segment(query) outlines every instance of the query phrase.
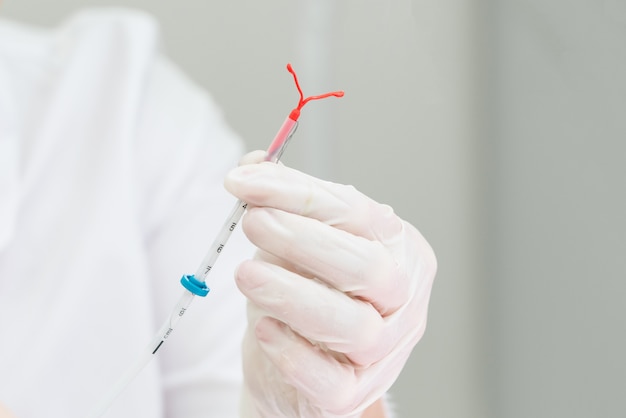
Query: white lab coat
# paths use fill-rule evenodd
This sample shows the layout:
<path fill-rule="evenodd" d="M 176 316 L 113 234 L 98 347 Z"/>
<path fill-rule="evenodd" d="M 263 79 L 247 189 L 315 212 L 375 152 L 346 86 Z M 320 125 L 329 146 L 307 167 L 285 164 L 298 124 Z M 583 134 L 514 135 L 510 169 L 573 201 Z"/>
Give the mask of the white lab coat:
<path fill-rule="evenodd" d="M 43 417 L 82 418 L 135 358 L 140 355 L 181 294 L 180 275 L 194 273 L 235 200 L 222 188 L 222 177 L 235 163 L 243 149 L 209 98 L 158 52 L 158 27 L 142 13 L 115 11 L 82 12 L 55 30 L 38 30 L 0 20 L 0 400 L 20 418 Z M 212 290 L 205 299 L 197 298 L 168 342 L 106 415 L 112 417 L 236 417 L 241 380 L 239 342 L 245 326 L 245 302 L 234 286 L 232 272 L 237 262 L 251 254 L 252 248 L 239 231 L 225 249 L 208 283 Z"/>

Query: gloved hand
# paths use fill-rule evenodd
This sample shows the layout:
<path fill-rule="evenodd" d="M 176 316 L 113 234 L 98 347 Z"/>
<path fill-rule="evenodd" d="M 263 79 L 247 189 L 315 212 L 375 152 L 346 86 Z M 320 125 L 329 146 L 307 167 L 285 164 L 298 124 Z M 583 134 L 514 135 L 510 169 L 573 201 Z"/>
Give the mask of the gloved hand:
<path fill-rule="evenodd" d="M 258 164 L 242 165 L 230 172 L 225 181 L 226 189 L 250 205 L 241 225 L 246 235 L 259 248 L 256 258 L 242 263 L 236 273 L 236 283 L 248 299 L 248 328 L 243 347 L 243 367 L 249 397 L 245 417 L 357 417 L 388 390 L 401 371 L 413 348 L 424 332 L 432 283 L 436 270 L 436 259 L 430 246 L 415 228 L 395 215 L 389 206 L 378 204 L 351 187 L 323 181 L 279 164 L 263 162 Z M 260 161 L 264 153 L 256 152 L 245 157 L 244 162 Z"/>

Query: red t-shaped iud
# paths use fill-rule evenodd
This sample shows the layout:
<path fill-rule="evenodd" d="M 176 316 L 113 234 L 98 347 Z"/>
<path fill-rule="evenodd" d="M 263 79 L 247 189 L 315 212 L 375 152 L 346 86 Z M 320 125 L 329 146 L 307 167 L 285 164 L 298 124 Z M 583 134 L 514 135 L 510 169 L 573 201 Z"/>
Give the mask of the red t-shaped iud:
<path fill-rule="evenodd" d="M 309 101 L 318 100 L 333 96 L 336 97 L 343 97 L 344 93 L 343 91 L 336 91 L 314 96 L 310 96 L 305 99 L 296 74 L 291 65 L 292 64 L 287 64 L 287 69 L 293 76 L 300 98 L 297 107 L 292 110 L 281 127 L 267 150 L 266 161 L 277 162 L 281 155 L 288 141 L 295 131 L 297 125 L 301 110 Z"/>

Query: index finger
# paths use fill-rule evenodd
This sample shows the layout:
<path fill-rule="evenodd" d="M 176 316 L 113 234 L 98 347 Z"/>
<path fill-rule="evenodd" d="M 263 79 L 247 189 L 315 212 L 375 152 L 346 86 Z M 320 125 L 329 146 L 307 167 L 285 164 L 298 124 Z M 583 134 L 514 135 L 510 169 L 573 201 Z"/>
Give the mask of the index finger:
<path fill-rule="evenodd" d="M 285 166 L 266 162 L 257 164 L 243 165 L 232 170 L 225 179 L 225 188 L 237 197 L 254 206 L 269 207 L 315 219 L 337 228 L 368 239 L 380 241 L 384 244 L 393 239 L 402 231 L 402 223 L 389 206 L 378 203 L 361 193 L 352 186 L 339 184 L 321 180 Z"/>

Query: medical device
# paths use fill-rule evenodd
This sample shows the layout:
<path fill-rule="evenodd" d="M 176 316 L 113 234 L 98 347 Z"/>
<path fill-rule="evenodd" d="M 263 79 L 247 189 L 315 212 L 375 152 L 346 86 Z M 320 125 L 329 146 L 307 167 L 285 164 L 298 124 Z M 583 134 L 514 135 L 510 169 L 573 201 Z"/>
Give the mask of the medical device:
<path fill-rule="evenodd" d="M 151 360 L 157 352 L 171 335 L 177 323 L 183 316 L 196 296 L 206 297 L 210 290 L 206 283 L 207 278 L 235 228 L 246 210 L 247 205 L 244 201 L 238 200 L 213 242 L 194 275 L 184 275 L 180 281 L 185 290 L 174 307 L 169 317 L 160 328 L 142 356 L 129 368 L 112 389 L 96 406 L 88 417 L 95 418 L 102 416 L 133 379 Z M 292 110 L 284 122 L 267 150 L 265 161 L 275 162 L 279 161 L 287 145 L 297 128 L 301 109 L 310 101 L 317 100 L 332 96 L 341 97 L 345 94 L 341 91 L 337 91 L 305 98 L 295 72 L 290 64 L 287 64 L 287 69 L 292 75 L 300 96 L 297 107 Z"/>

